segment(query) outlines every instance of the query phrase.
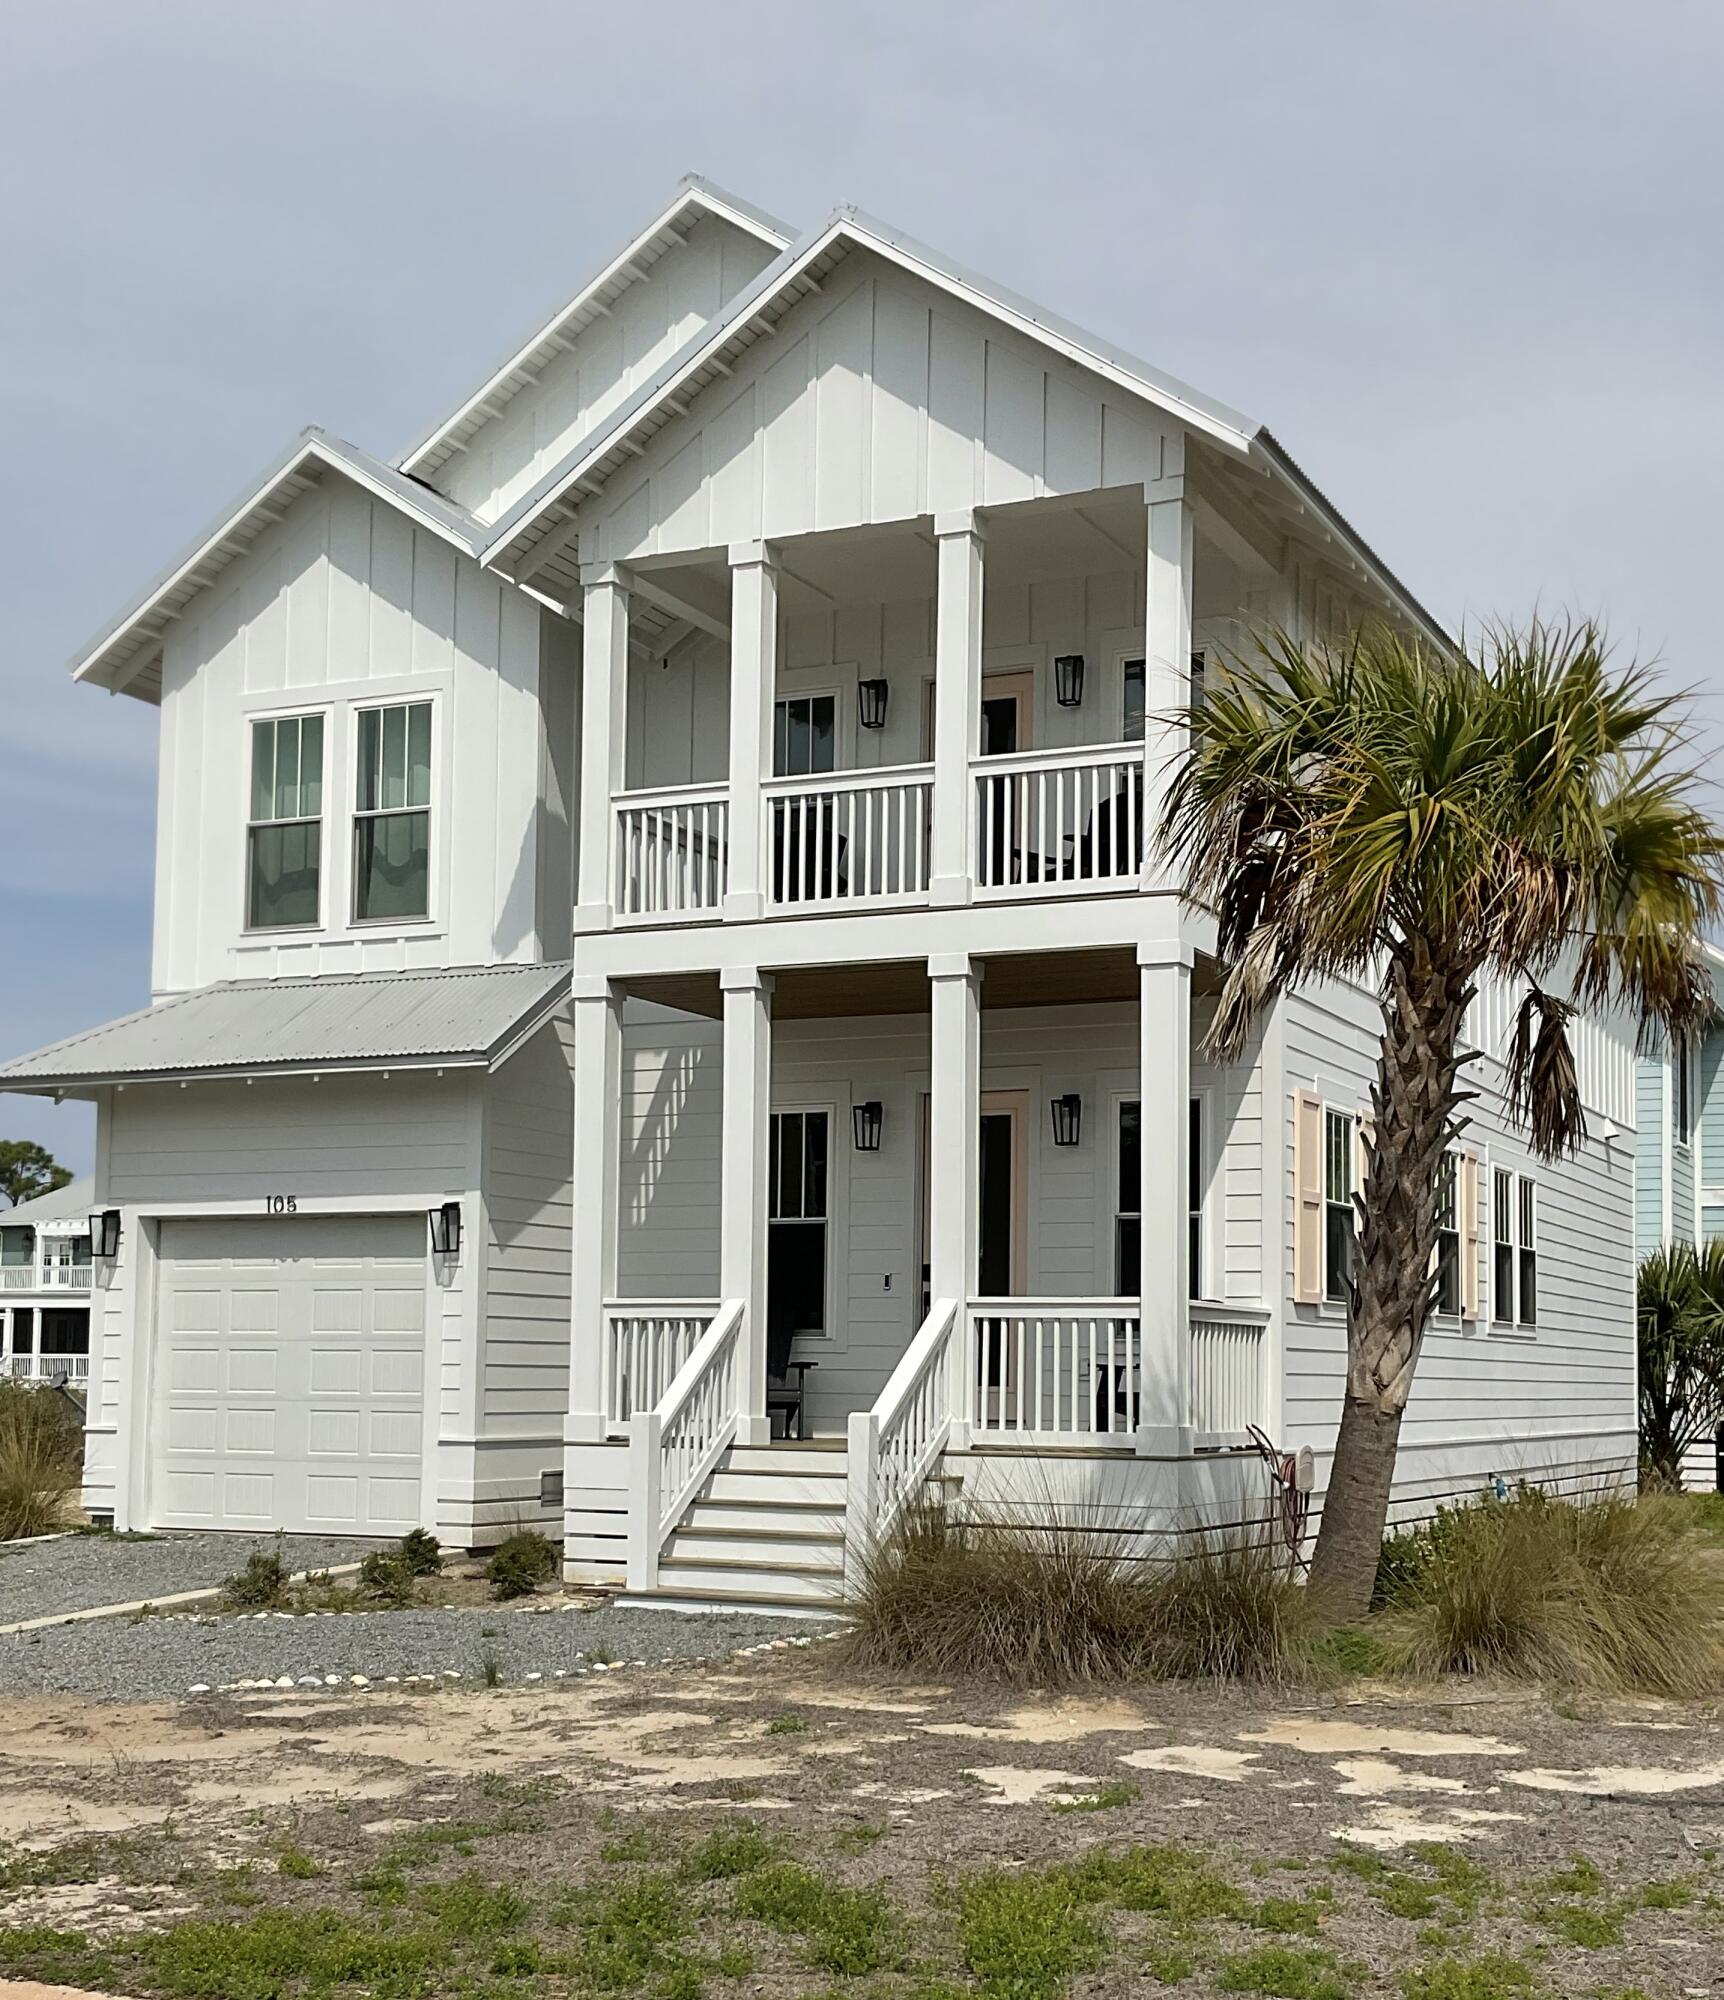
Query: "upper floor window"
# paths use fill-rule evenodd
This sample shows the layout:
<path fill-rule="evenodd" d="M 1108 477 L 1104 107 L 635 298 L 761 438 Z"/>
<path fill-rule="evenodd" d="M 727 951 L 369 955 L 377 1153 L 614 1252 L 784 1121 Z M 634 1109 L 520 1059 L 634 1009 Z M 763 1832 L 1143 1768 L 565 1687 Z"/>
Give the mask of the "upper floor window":
<path fill-rule="evenodd" d="M 1461 1306 L 1460 1236 L 1457 1190 L 1458 1164 L 1455 1154 L 1446 1151 L 1439 1162 L 1436 1189 L 1436 1309 L 1442 1315 L 1458 1316 Z"/>
<path fill-rule="evenodd" d="M 1677 1143 L 1684 1146 L 1691 1145 L 1693 1125 L 1691 1049 L 1686 1039 L 1678 1039 L 1672 1047 L 1674 1134 Z"/>
<path fill-rule="evenodd" d="M 1354 1195 L 1356 1167 L 1355 1120 L 1350 1113 L 1326 1109 L 1324 1129 L 1324 1250 L 1325 1298 L 1342 1301 L 1348 1296 L 1354 1261 L 1355 1220 Z"/>
<path fill-rule="evenodd" d="M 1146 679 L 1144 658 L 1127 658 L 1122 665 L 1122 716 L 1121 737 L 1124 742 L 1142 741 L 1145 734 L 1146 708 Z M 1189 704 L 1193 707 L 1203 707 L 1206 687 L 1206 654 L 1202 651 L 1193 651 L 1189 660 Z"/>
<path fill-rule="evenodd" d="M 32 1264 L 34 1257 L 34 1229 L 25 1225 L 12 1228 L 0 1229 L 0 1266 L 26 1266 Z"/>
<path fill-rule="evenodd" d="M 429 913 L 431 745 L 431 703 L 420 702 L 359 711 L 358 716 L 354 867 L 354 920 L 422 918 Z"/>
<path fill-rule="evenodd" d="M 775 776 L 801 776 L 829 772 L 835 769 L 836 743 L 836 700 L 830 693 L 783 698 L 774 703 L 773 771 Z"/>
<path fill-rule="evenodd" d="M 250 808 L 247 838 L 247 925 L 254 929 L 309 925 L 318 922 L 323 774 L 323 717 L 314 715 L 265 718 L 252 723 Z"/>

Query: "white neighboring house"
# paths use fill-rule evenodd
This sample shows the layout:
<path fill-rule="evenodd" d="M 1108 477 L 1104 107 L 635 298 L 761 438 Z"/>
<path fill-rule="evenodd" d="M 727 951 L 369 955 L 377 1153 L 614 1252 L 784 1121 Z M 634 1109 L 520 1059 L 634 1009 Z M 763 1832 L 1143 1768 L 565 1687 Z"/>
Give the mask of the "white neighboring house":
<path fill-rule="evenodd" d="M 477 1544 L 514 1519 L 561 1522 L 568 1572 L 678 1603 L 831 1603 L 853 1548 L 934 1474 L 966 1499 L 1156 1533 L 1261 1515 L 1266 1490 L 1248 1424 L 1328 1465 L 1343 1384 L 1345 1265 L 1378 1021 L 1369 994 L 1326 986 L 1284 1000 L 1240 1061 L 1217 1064 L 1203 1040 L 1217 985 L 1211 926 L 1182 907 L 1152 847 L 1159 799 L 1182 732 L 1165 721 L 1265 619 L 1314 636 L 1374 617 L 1446 644 L 1428 616 L 1267 430 L 851 208 L 802 235 L 694 180 L 397 464 L 310 431 L 77 658 L 78 678 L 162 709 L 153 1008 L 0 1068 L 0 1087 L 92 1096 L 99 1112 L 95 1209 L 112 1212 L 113 1254 L 99 1254 L 86 1504 L 123 1524 L 432 1529 Z M 1633 1049 L 1610 1023 L 1580 1023 L 1579 1063 L 1594 1134 L 1575 1161 L 1535 1166 L 1502 1112 L 1503 995 L 1475 1008 L 1480 1097 L 1445 1191 L 1439 1304 L 1404 1431 L 1396 1505 L 1415 1512 L 1516 1471 L 1567 1482 L 1621 1476 L 1634 1465 Z"/>
<path fill-rule="evenodd" d="M 0 1212 L 0 1380 L 82 1386 L 89 1374 L 90 1312 L 94 1276 L 88 1227 L 94 1179 L 85 1177 Z"/>

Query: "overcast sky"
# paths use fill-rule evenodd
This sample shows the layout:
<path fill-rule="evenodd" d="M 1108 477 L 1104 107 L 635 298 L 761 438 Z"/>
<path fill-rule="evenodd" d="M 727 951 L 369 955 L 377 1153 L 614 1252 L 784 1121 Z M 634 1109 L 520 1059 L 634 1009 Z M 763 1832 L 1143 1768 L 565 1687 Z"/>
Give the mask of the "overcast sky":
<path fill-rule="evenodd" d="M 1448 621 L 1562 605 L 1593 610 L 1701 697 L 1705 727 L 1723 742 L 1717 575 L 1724 518 L 1724 9 L 1707 0 L 1163 0 L 698 6 L 425 0 L 0 0 L 0 801 L 0 1055 L 24 1051 L 147 1001 L 155 711 L 69 685 L 63 662 L 310 421 L 394 457 L 697 171 L 804 228 L 849 200 L 1266 422 L 1427 604 Z M 41 1136 L 78 1169 L 91 1158 L 90 1111 L 0 1096 L 0 1136 Z"/>

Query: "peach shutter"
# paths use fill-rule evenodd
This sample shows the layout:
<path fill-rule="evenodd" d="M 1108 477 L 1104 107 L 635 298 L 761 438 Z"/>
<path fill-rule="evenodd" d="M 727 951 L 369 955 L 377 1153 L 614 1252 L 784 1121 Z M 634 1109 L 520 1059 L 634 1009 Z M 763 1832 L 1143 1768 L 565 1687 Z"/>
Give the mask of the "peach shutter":
<path fill-rule="evenodd" d="M 1300 1303 L 1321 1303 L 1324 1294 L 1323 1269 L 1324 1222 L 1323 1201 L 1323 1121 L 1321 1100 L 1310 1093 L 1296 1090 L 1293 1094 L 1295 1228 L 1293 1298 Z"/>
<path fill-rule="evenodd" d="M 1461 1317 L 1475 1322 L 1480 1317 L 1480 1238 L 1479 1221 L 1480 1199 L 1480 1160 L 1476 1153 L 1463 1151 L 1459 1157 L 1457 1173 L 1457 1226 L 1461 1289 Z"/>

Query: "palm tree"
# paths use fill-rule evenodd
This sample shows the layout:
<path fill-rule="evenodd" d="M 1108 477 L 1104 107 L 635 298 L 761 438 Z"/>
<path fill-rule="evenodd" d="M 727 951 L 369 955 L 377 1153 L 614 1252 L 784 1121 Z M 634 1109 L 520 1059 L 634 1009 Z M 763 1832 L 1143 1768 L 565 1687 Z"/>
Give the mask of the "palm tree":
<path fill-rule="evenodd" d="M 1568 1027 L 1575 1010 L 1622 1005 L 1649 1031 L 1688 1037 L 1713 1007 L 1699 939 L 1722 905 L 1724 840 L 1700 807 L 1677 706 L 1641 666 L 1615 669 L 1596 625 L 1536 622 L 1524 631 L 1492 630 L 1478 659 L 1374 628 L 1332 645 L 1272 634 L 1183 717 L 1190 739 L 1170 785 L 1162 838 L 1191 902 L 1214 914 L 1223 986 L 1211 1039 L 1220 1054 L 1239 1052 L 1262 1009 L 1286 988 L 1325 977 L 1367 982 L 1380 991 L 1383 1031 L 1372 1096 L 1374 1133 L 1358 1208 L 1358 1249 L 1348 1302 L 1348 1370 L 1339 1433 L 1311 1574 L 1339 1614 L 1367 1606 L 1386 1519 L 1400 1426 L 1432 1301 L 1439 1163 L 1464 1122 L 1462 1023 L 1483 976 L 1509 981 L 1519 998 L 1507 1061 L 1509 1108 L 1541 1158 L 1577 1149 L 1586 1129 Z"/>
<path fill-rule="evenodd" d="M 1715 1433 L 1724 1417 L 1724 1240 L 1713 1240 L 1700 1249 L 1681 1242 L 1657 1249 L 1641 1261 L 1637 1278 L 1638 1316 L 1639 1428 L 1643 1475 L 1657 1484 L 1679 1488 L 1683 1458 L 1691 1447 Z"/>

